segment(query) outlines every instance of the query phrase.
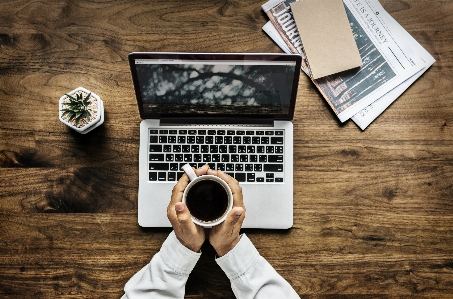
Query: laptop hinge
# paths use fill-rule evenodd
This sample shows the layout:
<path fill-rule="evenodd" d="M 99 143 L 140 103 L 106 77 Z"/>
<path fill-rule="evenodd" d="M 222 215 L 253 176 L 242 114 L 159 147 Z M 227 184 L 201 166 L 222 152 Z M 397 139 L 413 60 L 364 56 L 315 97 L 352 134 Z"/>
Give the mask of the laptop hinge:
<path fill-rule="evenodd" d="M 228 117 L 166 117 L 162 117 L 160 120 L 160 125 L 175 125 L 179 126 L 184 125 L 221 125 L 254 126 L 264 126 L 266 127 L 274 125 L 274 120 L 270 118 L 250 118 Z"/>

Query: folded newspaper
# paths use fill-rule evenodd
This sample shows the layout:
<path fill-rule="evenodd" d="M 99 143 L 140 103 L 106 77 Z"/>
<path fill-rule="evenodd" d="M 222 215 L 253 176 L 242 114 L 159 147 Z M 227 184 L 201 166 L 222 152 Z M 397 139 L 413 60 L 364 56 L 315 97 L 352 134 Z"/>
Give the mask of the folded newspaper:
<path fill-rule="evenodd" d="M 364 65 L 357 70 L 347 71 L 312 81 L 336 114 L 340 121 L 343 122 L 351 118 L 363 130 L 375 119 L 392 103 L 418 78 L 435 62 L 434 58 L 388 14 L 377 0 L 342 0 Z M 271 20 L 263 26 L 263 30 L 287 53 L 299 53 L 306 60 L 303 49 L 303 43 L 300 39 L 294 19 L 291 12 L 290 4 L 297 0 L 271 0 L 261 6 Z M 308 75 L 309 71 L 306 61 L 302 66 L 302 70 Z"/>

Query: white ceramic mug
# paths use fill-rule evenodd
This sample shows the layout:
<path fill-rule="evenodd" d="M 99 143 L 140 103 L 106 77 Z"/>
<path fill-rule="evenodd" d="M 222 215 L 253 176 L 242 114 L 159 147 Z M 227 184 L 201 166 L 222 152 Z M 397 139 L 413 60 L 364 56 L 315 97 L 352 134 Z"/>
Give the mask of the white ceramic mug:
<path fill-rule="evenodd" d="M 223 179 L 213 175 L 205 175 L 197 176 L 190 164 L 186 164 L 182 168 L 188 176 L 190 181 L 184 191 L 182 200 L 186 205 L 191 213 L 192 221 L 197 224 L 204 227 L 212 227 L 219 224 L 225 220 L 233 205 L 233 198 L 231 189 Z"/>

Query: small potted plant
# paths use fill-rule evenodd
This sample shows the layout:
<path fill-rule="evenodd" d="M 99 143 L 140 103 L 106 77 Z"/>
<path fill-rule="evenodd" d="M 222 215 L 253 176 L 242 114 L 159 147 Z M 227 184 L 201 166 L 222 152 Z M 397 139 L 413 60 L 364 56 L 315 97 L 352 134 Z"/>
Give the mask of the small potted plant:
<path fill-rule="evenodd" d="M 62 96 L 59 101 L 59 117 L 60 121 L 72 129 L 82 134 L 86 134 L 103 123 L 104 121 L 104 107 L 103 102 L 98 95 L 82 87 L 78 87 L 72 91 Z"/>

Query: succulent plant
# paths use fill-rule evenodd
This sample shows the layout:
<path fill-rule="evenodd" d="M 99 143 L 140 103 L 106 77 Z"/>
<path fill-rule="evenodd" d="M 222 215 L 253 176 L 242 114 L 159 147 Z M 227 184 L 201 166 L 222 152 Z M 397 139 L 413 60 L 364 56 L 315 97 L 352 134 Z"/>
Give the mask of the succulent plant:
<path fill-rule="evenodd" d="M 60 110 L 63 112 L 62 117 L 69 117 L 69 122 L 75 119 L 76 126 L 78 126 L 80 119 L 86 118 L 89 122 L 91 114 L 87 106 L 91 104 L 90 98 L 92 93 L 89 93 L 84 99 L 82 93 L 78 93 L 75 97 L 68 94 L 64 94 L 68 97 L 69 101 L 63 104 L 66 108 Z"/>

